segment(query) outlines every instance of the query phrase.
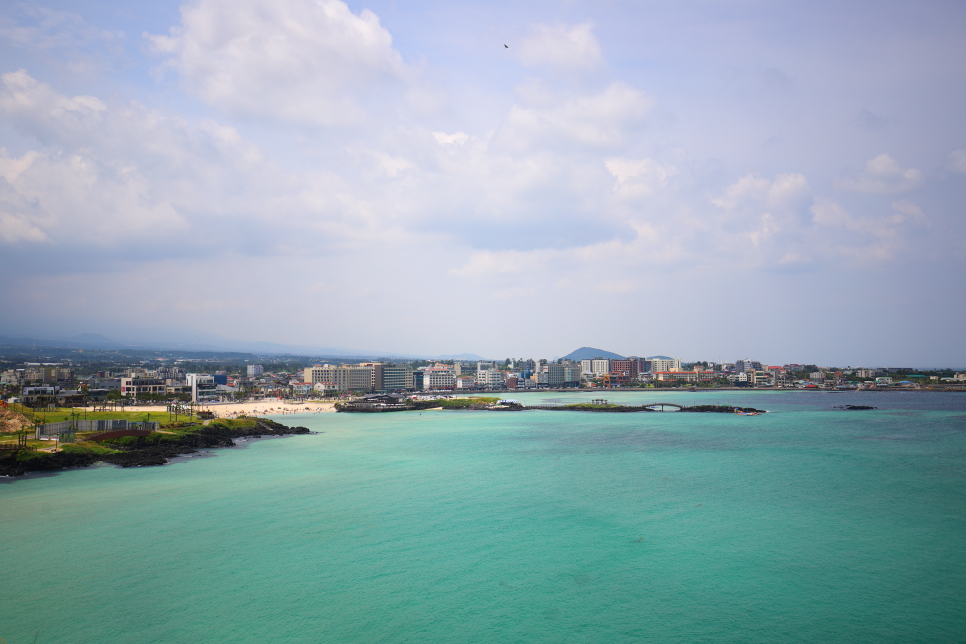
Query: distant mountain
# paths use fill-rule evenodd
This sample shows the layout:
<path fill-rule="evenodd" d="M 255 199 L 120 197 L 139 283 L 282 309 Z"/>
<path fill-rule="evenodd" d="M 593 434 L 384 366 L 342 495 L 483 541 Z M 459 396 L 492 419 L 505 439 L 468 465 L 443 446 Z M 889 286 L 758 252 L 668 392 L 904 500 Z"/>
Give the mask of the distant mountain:
<path fill-rule="evenodd" d="M 82 333 L 69 338 L 65 338 L 61 340 L 68 348 L 110 349 L 117 349 L 124 348 L 125 345 L 100 334 L 92 333 Z"/>
<path fill-rule="evenodd" d="M 391 359 L 396 358 L 408 359 L 428 357 L 389 351 L 381 351 L 284 344 L 262 341 L 245 341 L 231 340 L 209 332 L 172 329 L 147 329 L 118 341 L 97 333 L 82 333 L 74 336 L 54 338 L 9 337 L 0 335 L 0 346 L 27 347 L 31 346 L 70 349 L 89 349 L 114 350 L 119 349 L 200 352 L 243 352 L 261 355 L 286 355 L 361 360 L 379 358 Z M 463 354 L 434 356 L 429 359 L 484 360 L 478 354 Z"/>
<path fill-rule="evenodd" d="M 486 360 L 483 357 L 476 354 L 466 353 L 460 354 L 451 354 L 434 356 L 433 359 L 442 360 L 453 360 L 476 361 Z"/>
<path fill-rule="evenodd" d="M 567 359 L 577 361 L 587 359 L 599 358 L 620 359 L 624 359 L 624 356 L 614 353 L 590 347 L 582 347 L 563 357 L 563 359 Z"/>

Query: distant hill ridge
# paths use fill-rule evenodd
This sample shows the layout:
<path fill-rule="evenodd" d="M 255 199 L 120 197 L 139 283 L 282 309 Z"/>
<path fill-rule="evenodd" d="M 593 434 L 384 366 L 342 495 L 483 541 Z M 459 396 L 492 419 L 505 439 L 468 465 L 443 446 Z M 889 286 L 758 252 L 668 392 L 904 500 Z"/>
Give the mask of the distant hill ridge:
<path fill-rule="evenodd" d="M 624 359 L 625 356 L 599 349 L 590 347 L 581 347 L 562 358 L 576 361 L 587 359 L 599 358 L 616 359 Z"/>
<path fill-rule="evenodd" d="M 204 334 L 193 338 L 186 335 L 182 341 L 168 340 L 132 340 L 120 342 L 97 333 L 82 333 L 66 338 L 40 338 L 0 336 L 0 347 L 40 347 L 95 350 L 146 350 L 231 353 L 238 352 L 251 353 L 255 355 L 278 355 L 311 356 L 341 359 L 410 358 L 441 360 L 450 359 L 475 361 L 484 360 L 482 356 L 472 353 L 432 356 L 401 354 L 394 352 L 279 344 L 265 341 L 232 341 L 213 334 Z"/>

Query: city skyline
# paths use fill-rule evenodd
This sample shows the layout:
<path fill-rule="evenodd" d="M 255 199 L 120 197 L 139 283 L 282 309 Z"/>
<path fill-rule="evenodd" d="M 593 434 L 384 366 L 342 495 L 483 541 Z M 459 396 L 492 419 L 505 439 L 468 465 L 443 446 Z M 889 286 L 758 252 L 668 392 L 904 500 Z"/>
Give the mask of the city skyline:
<path fill-rule="evenodd" d="M 264 0 L 78 4 L 59 0 L 0 8 L 0 252 L 4 256 L 2 336 L 48 338 L 95 332 L 119 341 L 269 343 L 415 355 L 554 355 L 579 345 L 725 362 L 746 357 L 834 365 L 966 366 L 966 347 L 957 331 L 966 312 L 962 275 L 966 273 L 966 45 L 961 36 L 966 10 L 961 3 L 708 3 L 487 2 L 470 7 L 434 2 Z"/>

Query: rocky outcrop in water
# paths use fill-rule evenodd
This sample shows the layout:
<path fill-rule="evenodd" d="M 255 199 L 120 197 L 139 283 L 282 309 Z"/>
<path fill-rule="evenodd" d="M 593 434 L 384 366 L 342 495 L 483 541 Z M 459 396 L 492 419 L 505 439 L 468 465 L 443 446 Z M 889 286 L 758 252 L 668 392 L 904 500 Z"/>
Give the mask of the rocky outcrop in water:
<path fill-rule="evenodd" d="M 751 413 L 766 413 L 765 411 L 750 407 L 738 407 L 722 405 L 696 405 L 698 406 L 683 407 L 679 410 L 683 412 L 710 413 L 734 413 L 738 412 Z"/>

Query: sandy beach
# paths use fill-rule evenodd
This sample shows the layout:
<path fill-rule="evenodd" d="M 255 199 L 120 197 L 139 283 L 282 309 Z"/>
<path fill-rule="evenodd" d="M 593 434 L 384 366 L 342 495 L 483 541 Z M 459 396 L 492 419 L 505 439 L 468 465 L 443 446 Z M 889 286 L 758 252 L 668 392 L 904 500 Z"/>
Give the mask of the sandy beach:
<path fill-rule="evenodd" d="M 194 406 L 196 410 L 212 411 L 219 418 L 232 418 L 244 415 L 251 416 L 269 416 L 294 414 L 335 412 L 334 403 L 313 401 L 301 402 L 292 402 L 273 399 L 266 400 L 234 403 L 214 403 Z M 162 412 L 168 411 L 166 405 L 139 406 L 125 407 L 125 411 Z"/>

